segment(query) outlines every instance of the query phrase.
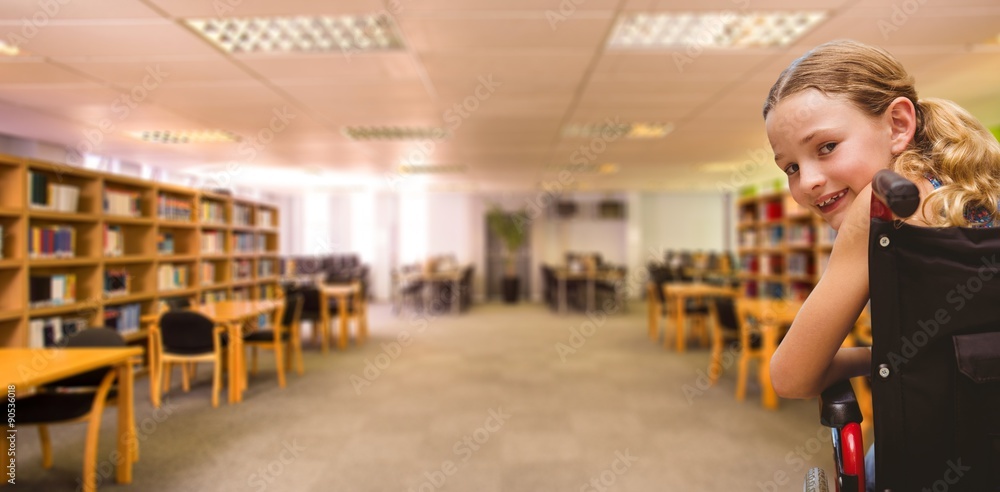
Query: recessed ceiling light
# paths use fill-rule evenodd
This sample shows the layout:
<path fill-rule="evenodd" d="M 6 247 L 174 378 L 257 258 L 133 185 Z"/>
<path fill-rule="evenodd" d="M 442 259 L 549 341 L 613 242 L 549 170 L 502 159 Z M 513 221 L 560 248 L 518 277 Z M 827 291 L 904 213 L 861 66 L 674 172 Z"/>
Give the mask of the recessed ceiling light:
<path fill-rule="evenodd" d="M 638 122 L 636 123 L 612 123 L 590 124 L 568 124 L 563 129 L 562 136 L 568 138 L 602 138 L 606 140 L 614 140 L 618 138 L 639 139 L 655 139 L 664 138 L 675 129 L 674 123 L 662 123 Z"/>
<path fill-rule="evenodd" d="M 18 56 L 22 53 L 18 46 L 11 45 L 0 39 L 0 55 L 7 56 Z"/>
<path fill-rule="evenodd" d="M 221 130 L 144 130 L 142 131 L 129 132 L 130 136 L 139 140 L 151 142 L 175 144 L 198 143 L 226 143 L 237 142 L 241 140 L 240 136 L 232 132 Z"/>
<path fill-rule="evenodd" d="M 619 165 L 615 163 L 603 163 L 598 166 L 597 171 L 600 174 L 613 174 L 619 172 Z"/>
<path fill-rule="evenodd" d="M 316 53 L 339 52 L 365 52 L 401 49 L 403 45 L 391 16 L 385 13 L 364 15 L 227 18 L 204 18 L 186 19 L 186 23 L 208 40 L 226 51 L 234 54 L 251 53 Z"/>
<path fill-rule="evenodd" d="M 423 127 L 369 126 L 350 126 L 342 128 L 342 134 L 348 138 L 355 141 L 364 140 L 437 140 L 446 138 L 449 135 L 446 129 L 438 127 Z"/>
<path fill-rule="evenodd" d="M 671 48 L 692 46 L 704 48 L 740 48 L 784 46 L 796 40 L 826 18 L 826 13 L 821 11 L 786 11 L 738 13 L 728 11 L 722 12 L 676 13 L 641 13 L 625 14 L 619 18 L 608 42 L 610 48 Z"/>
<path fill-rule="evenodd" d="M 468 169 L 467 165 L 461 164 L 442 164 L 440 165 L 402 165 L 398 167 L 398 171 L 402 174 L 446 174 L 463 173 L 467 171 Z"/>

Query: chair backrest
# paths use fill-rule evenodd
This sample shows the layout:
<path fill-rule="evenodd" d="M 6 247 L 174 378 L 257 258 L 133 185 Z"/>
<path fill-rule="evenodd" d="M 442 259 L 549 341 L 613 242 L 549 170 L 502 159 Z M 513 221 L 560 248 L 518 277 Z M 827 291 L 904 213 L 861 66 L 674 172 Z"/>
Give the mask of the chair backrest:
<path fill-rule="evenodd" d="M 735 299 L 731 297 L 722 296 L 712 298 L 716 318 L 719 328 L 725 331 L 738 332 L 740 324 L 737 312 Z"/>
<path fill-rule="evenodd" d="M 165 302 L 167 304 L 168 310 L 173 311 L 178 310 L 187 309 L 191 307 L 191 303 L 190 298 L 184 297 L 175 297 L 166 299 Z"/>
<path fill-rule="evenodd" d="M 291 293 L 286 293 L 285 304 L 281 321 L 281 325 L 285 327 L 291 327 L 298 323 L 301 316 L 304 300 L 304 296 L 300 293 L 295 292 Z"/>
<path fill-rule="evenodd" d="M 650 280 L 656 287 L 654 290 L 658 301 L 662 303 L 666 301 L 662 286 L 663 284 L 672 280 L 673 278 L 668 267 L 662 266 L 655 266 L 649 270 L 650 276 Z"/>
<path fill-rule="evenodd" d="M 939 490 L 937 483 L 946 479 L 949 492 L 995 490 L 1000 480 L 1000 308 L 1000 229 L 924 228 L 873 217 L 870 228 L 869 267 L 873 345 L 871 372 L 876 450 L 876 491 Z"/>
<path fill-rule="evenodd" d="M 213 333 L 215 324 L 211 319 L 197 312 L 191 311 L 171 311 L 162 314 L 160 318 L 160 332 L 165 352 L 192 353 L 209 352 L 214 349 L 214 337 Z"/>
<path fill-rule="evenodd" d="M 112 329 L 100 327 L 95 327 L 79 331 L 69 336 L 66 340 L 65 348 L 69 349 L 78 348 L 119 348 L 126 347 L 126 343 L 119 333 Z M 46 388 L 97 387 L 110 369 L 112 368 L 108 366 L 59 380 L 47 385 Z"/>

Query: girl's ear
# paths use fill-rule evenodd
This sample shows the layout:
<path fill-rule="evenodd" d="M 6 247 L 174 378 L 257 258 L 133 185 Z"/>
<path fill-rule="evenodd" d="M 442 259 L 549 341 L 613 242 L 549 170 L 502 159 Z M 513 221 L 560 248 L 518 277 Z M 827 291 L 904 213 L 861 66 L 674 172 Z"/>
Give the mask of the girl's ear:
<path fill-rule="evenodd" d="M 891 132 L 890 136 L 891 148 L 891 154 L 897 155 L 903 152 L 909 145 L 913 138 L 915 133 L 917 120 L 915 108 L 911 100 L 905 97 L 897 97 L 889 106 L 885 113 L 888 118 Z"/>

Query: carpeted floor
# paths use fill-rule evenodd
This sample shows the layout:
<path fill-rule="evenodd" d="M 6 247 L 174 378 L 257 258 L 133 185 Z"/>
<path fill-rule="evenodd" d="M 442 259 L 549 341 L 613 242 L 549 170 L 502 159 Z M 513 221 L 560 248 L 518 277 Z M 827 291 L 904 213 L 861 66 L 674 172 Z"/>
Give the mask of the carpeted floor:
<path fill-rule="evenodd" d="M 799 491 L 807 467 L 833 468 L 828 435 L 818 422 L 816 401 L 783 401 L 779 412 L 761 409 L 757 383 L 751 382 L 746 403 L 734 401 L 735 360 L 715 387 L 703 389 L 709 351 L 695 347 L 682 356 L 647 339 L 644 304 L 633 302 L 628 313 L 592 320 L 583 315 L 556 316 L 540 305 L 479 304 L 465 315 L 427 318 L 411 313 L 395 317 L 384 304 L 371 309 L 371 337 L 365 345 L 322 357 L 314 347 L 306 348 L 304 377 L 289 376 L 287 389 L 278 389 L 271 354 L 263 351 L 261 373 L 251 379 L 244 403 L 210 408 L 208 367 L 201 367 L 198 385 L 188 394 L 180 392 L 178 377 L 163 409 L 155 413 L 148 399 L 148 378 L 137 379 L 137 419 L 141 440 L 141 460 L 134 466 L 134 482 L 127 486 L 115 484 L 109 458 L 113 450 L 115 411 L 107 411 L 102 429 L 99 474 L 102 491 L 476 491 Z M 78 490 L 85 425 L 77 424 L 53 427 L 54 469 L 42 470 L 38 440 L 32 429 L 20 435 L 16 490 Z"/>

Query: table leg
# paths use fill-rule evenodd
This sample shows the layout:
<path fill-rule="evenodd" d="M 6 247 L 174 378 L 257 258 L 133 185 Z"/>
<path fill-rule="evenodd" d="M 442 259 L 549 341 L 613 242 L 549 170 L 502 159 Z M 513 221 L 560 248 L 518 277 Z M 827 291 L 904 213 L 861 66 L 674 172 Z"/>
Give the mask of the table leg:
<path fill-rule="evenodd" d="M 321 289 L 320 294 L 320 318 L 316 323 L 315 330 L 318 330 L 320 334 L 321 353 L 325 355 L 328 351 L 329 347 L 329 329 L 330 323 L 328 295 Z"/>
<path fill-rule="evenodd" d="M 347 299 L 346 295 L 340 295 L 338 298 L 338 309 L 340 329 L 340 335 L 337 342 L 338 349 L 342 350 L 346 348 L 348 339 Z"/>
<path fill-rule="evenodd" d="M 132 461 L 138 459 L 138 440 L 135 434 L 134 417 L 134 376 L 131 363 L 126 361 L 119 365 L 118 374 L 119 379 L 117 400 L 118 408 L 118 444 L 117 448 L 121 465 L 117 465 L 116 476 L 116 482 L 124 484 L 132 483 Z"/>
<path fill-rule="evenodd" d="M 772 385 L 770 375 L 770 361 L 776 349 L 778 328 L 774 325 L 770 323 L 762 323 L 762 347 L 763 355 L 759 370 L 760 385 L 762 389 L 762 402 L 764 407 L 769 409 L 776 410 L 779 404 L 777 395 Z"/>
<path fill-rule="evenodd" d="M 566 289 L 566 279 L 562 277 L 559 281 L 559 311 L 562 315 L 567 311 Z"/>
<path fill-rule="evenodd" d="M 242 347 L 239 325 L 236 323 L 231 323 L 227 326 L 230 339 L 229 342 L 229 376 L 228 380 L 229 394 L 229 403 L 232 404 L 238 403 L 241 399 L 242 384 L 241 380 L 242 362 L 241 364 L 243 345 Z"/>
<path fill-rule="evenodd" d="M 367 306 L 367 302 L 364 295 L 359 293 L 357 296 L 358 302 L 357 301 L 359 331 L 358 344 L 362 343 L 367 339 L 368 333 Z"/>
<path fill-rule="evenodd" d="M 650 340 L 656 341 L 656 338 L 658 334 L 658 313 L 656 312 L 659 308 L 654 284 L 648 284 L 647 288 L 648 322 L 648 333 Z"/>
<path fill-rule="evenodd" d="M 675 295 L 675 300 L 676 348 L 680 354 L 686 351 L 686 324 L 685 301 L 685 297 L 682 295 Z"/>

